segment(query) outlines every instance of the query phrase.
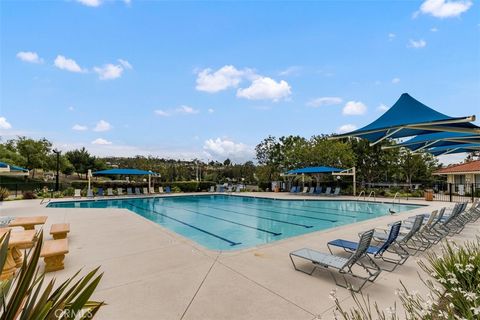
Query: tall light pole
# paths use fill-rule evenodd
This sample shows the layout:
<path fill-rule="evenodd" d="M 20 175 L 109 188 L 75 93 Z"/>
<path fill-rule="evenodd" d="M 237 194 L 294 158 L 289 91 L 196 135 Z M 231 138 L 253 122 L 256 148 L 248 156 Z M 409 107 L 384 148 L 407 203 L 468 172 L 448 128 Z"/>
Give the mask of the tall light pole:
<path fill-rule="evenodd" d="M 55 191 L 59 191 L 59 169 L 60 155 L 61 151 L 54 149 L 53 151 L 56 155 L 56 180 Z"/>

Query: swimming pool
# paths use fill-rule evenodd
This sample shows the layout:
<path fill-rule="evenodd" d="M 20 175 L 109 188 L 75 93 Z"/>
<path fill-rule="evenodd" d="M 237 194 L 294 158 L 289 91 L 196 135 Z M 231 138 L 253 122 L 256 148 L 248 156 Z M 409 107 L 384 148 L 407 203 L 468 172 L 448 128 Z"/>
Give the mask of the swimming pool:
<path fill-rule="evenodd" d="M 353 201 L 329 200 L 278 200 L 252 197 L 221 195 L 204 195 L 200 196 L 187 196 L 111 199 L 86 201 L 55 202 L 48 204 L 49 208 L 124 208 L 155 222 L 212 250 L 231 250 L 247 248 L 295 236 L 361 221 L 389 214 L 388 209 L 392 208 L 392 204 L 388 204 Z M 414 205 L 395 204 L 394 209 L 397 212 L 412 210 L 420 206 Z"/>

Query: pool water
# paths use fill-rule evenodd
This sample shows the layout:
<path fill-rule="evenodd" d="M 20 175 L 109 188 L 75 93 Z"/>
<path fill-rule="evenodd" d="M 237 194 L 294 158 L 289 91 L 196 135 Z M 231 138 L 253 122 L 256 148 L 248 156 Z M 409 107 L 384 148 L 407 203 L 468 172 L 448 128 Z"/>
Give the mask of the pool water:
<path fill-rule="evenodd" d="M 179 234 L 192 240 L 209 249 L 216 250 L 233 250 L 251 247 L 291 237 L 361 221 L 389 214 L 390 207 L 397 212 L 412 210 L 419 207 L 415 205 L 373 203 L 369 202 L 330 200 L 278 200 L 262 198 L 224 195 L 203 195 L 201 196 L 182 196 L 93 200 L 87 201 L 53 202 L 47 207 L 60 208 L 123 208 L 128 209 Z"/>

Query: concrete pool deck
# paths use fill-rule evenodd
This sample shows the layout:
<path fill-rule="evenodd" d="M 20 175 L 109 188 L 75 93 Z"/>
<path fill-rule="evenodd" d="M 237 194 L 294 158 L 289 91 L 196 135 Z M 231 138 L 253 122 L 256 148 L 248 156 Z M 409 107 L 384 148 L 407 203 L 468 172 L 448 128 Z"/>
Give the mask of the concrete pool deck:
<path fill-rule="evenodd" d="M 338 296 L 346 307 L 353 302 L 348 290 L 335 286 L 327 271 L 320 270 L 310 276 L 294 270 L 289 258 L 289 252 L 304 247 L 327 251 L 326 242 L 336 238 L 356 239 L 357 233 L 375 227 L 384 227 L 389 223 L 420 213 L 428 212 L 443 206 L 452 207 L 453 203 L 431 202 L 401 199 L 403 203 L 430 205 L 397 215 L 381 217 L 353 224 L 281 240 L 254 248 L 224 252 L 211 251 L 148 220 L 128 210 L 122 209 L 95 209 L 47 208 L 37 200 L 11 201 L 0 203 L 0 215 L 23 216 L 45 215 L 49 217 L 44 228 L 46 239 L 52 223 L 70 222 L 69 246 L 70 251 L 65 260 L 65 270 L 47 274 L 56 277 L 60 281 L 81 268 L 86 271 L 100 265 L 105 274 L 93 298 L 105 301 L 108 305 L 102 308 L 95 319 L 333 319 L 334 302 L 328 298 L 330 291 L 336 287 Z M 423 255 L 417 255 L 391 273 L 383 271 L 375 283 L 366 285 L 363 291 L 383 309 L 392 306 L 397 298 L 394 293 L 402 281 L 407 287 L 422 291 L 418 288 L 417 261 Z M 475 238 L 479 233 L 480 222 L 467 226 L 461 234 L 452 238 L 459 242 Z M 290 199 L 311 199 L 313 197 L 278 193 L 241 193 L 245 195 Z M 352 197 L 337 197 L 338 200 L 355 199 Z M 437 251 L 441 247 L 437 245 L 432 250 Z"/>

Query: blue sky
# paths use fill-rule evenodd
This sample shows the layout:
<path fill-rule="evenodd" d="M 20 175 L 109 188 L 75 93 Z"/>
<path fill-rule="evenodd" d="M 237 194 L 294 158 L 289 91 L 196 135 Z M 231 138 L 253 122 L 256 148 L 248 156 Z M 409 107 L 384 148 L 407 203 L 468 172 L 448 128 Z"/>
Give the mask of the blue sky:
<path fill-rule="evenodd" d="M 311 135 L 345 131 L 368 124 L 393 104 L 404 91 L 424 103 L 451 116 L 480 115 L 480 13 L 478 4 L 468 0 L 384 1 L 252 2 L 187 2 L 83 0 L 79 1 L 4 1 L 0 2 L 1 54 L 0 134 L 3 140 L 19 135 L 47 138 L 64 150 L 84 146 L 96 155 L 150 155 L 177 158 L 225 159 L 229 157 L 237 161 L 253 158 L 253 147 L 268 135 Z"/>

